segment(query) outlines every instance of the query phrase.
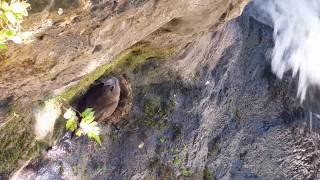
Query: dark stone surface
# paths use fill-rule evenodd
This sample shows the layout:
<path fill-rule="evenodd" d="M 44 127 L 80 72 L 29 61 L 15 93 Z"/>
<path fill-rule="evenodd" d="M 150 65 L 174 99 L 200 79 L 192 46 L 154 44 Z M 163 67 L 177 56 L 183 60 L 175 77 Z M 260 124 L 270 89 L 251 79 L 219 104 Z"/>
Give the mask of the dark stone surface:
<path fill-rule="evenodd" d="M 34 162 L 32 168 L 26 168 L 21 177 L 31 173 L 33 178 L 46 179 L 82 178 L 89 179 L 179 179 L 197 179 L 201 177 L 211 177 L 215 179 L 319 179 L 319 140 L 317 132 L 309 132 L 308 111 L 301 107 L 296 97 L 296 81 L 289 75 L 280 81 L 272 73 L 270 69 L 270 59 L 267 54 L 273 46 L 272 30 L 269 26 L 262 24 L 250 16 L 250 9 L 246 9 L 241 17 L 231 21 L 218 32 L 210 32 L 189 45 L 183 59 L 174 59 L 169 63 L 170 67 L 154 63 L 150 73 L 160 68 L 164 70 L 154 82 L 143 86 L 133 86 L 134 100 L 133 108 L 127 120 L 127 124 L 119 128 L 108 126 L 103 127 L 104 142 L 101 147 L 97 146 L 83 138 L 74 138 L 65 140 L 60 143 Z M 145 101 L 158 98 L 159 101 L 151 101 L 152 110 L 157 109 L 158 114 L 147 116 L 152 121 L 140 121 L 142 111 L 145 115 Z M 139 69 L 135 69 L 135 74 L 130 77 L 132 81 L 143 82 L 148 77 L 142 76 Z M 198 73 L 196 78 L 182 73 L 192 69 L 196 61 L 195 69 Z M 66 142 L 70 145 L 68 151 L 58 146 Z M 177 69 L 177 77 L 171 76 L 170 72 Z M 151 126 L 161 121 L 166 122 L 161 126 Z M 167 81 L 157 82 L 164 77 Z M 153 64 L 146 64 L 143 69 Z M 138 147 L 143 142 L 143 147 Z"/>

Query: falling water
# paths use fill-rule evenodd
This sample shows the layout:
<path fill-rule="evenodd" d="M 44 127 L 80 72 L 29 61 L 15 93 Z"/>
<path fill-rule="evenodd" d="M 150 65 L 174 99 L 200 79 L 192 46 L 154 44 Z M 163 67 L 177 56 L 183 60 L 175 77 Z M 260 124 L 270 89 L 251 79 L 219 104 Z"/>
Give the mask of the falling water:
<path fill-rule="evenodd" d="M 254 0 L 255 5 L 261 10 L 267 13 L 267 14 L 271 19 L 273 23 L 274 33 L 274 40 L 275 44 L 273 52 L 272 67 L 273 72 L 281 79 L 286 71 L 291 71 L 293 77 L 297 76 L 299 80 L 298 83 L 298 91 L 297 95 L 300 99 L 301 103 L 305 101 L 310 89 L 320 89 L 320 11 L 320 0 Z M 309 114 L 310 126 L 310 130 L 312 130 L 313 122 L 313 114 L 311 108 Z M 308 96 L 313 101 L 319 101 L 315 95 Z M 320 112 L 317 106 L 316 111 Z"/>
<path fill-rule="evenodd" d="M 302 103 L 305 98 L 309 86 L 314 85 L 320 87 L 320 51 L 319 47 L 320 41 L 320 0 L 258 0 L 253 1 L 263 10 L 266 11 L 273 21 L 275 46 L 273 53 L 272 67 L 273 71 L 279 78 L 283 77 L 284 73 L 291 70 L 293 72 L 293 76 L 299 76 L 298 95 Z"/>

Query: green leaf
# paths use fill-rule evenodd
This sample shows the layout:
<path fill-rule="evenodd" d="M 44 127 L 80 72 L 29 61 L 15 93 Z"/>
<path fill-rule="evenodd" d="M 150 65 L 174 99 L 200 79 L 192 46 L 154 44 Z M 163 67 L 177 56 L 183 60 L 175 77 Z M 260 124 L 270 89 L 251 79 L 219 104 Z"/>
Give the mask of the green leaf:
<path fill-rule="evenodd" d="M 82 120 L 80 121 L 84 122 L 89 123 L 93 122 L 95 118 L 94 116 L 94 112 L 92 108 L 88 108 L 82 113 L 81 114 Z"/>
<path fill-rule="evenodd" d="M 93 108 L 86 108 L 84 112 L 81 113 L 81 117 L 83 117 L 88 116 L 92 111 L 93 113 Z"/>
<path fill-rule="evenodd" d="M 31 38 L 27 38 L 26 34 L 23 34 L 23 32 L 20 32 L 21 28 L 21 24 L 23 20 L 23 17 L 28 16 L 28 9 L 31 5 L 24 0 L 1 0 L 0 3 L 0 21 L 1 25 L 0 36 L 0 44 L 2 44 L 0 48 L 4 48 L 6 46 L 4 46 L 7 41 L 11 40 L 16 43 L 19 44 L 23 42 L 29 42 L 26 40 Z"/>
<path fill-rule="evenodd" d="M 162 136 L 162 138 L 161 136 L 159 140 L 160 144 L 164 144 L 166 140 L 165 137 Z"/>
<path fill-rule="evenodd" d="M 75 134 L 76 134 L 79 138 L 82 134 L 81 130 L 77 130 Z"/>
<path fill-rule="evenodd" d="M 174 158 L 173 163 L 176 165 L 180 165 L 181 163 L 181 159 L 177 156 L 175 157 Z"/>
<path fill-rule="evenodd" d="M 27 8 L 31 5 L 30 4 L 23 2 L 16 2 L 12 4 L 11 3 L 11 8 L 13 13 L 20 14 L 24 16 L 28 16 Z"/>
<path fill-rule="evenodd" d="M 90 132 L 89 131 L 88 136 L 90 139 L 94 139 L 100 146 L 101 144 L 101 140 L 99 134 L 100 133 L 94 132 Z"/>
<path fill-rule="evenodd" d="M 6 17 L 4 12 L 1 12 L 0 16 L 0 20 L 2 24 L 7 24 L 8 22 L 7 18 Z M 5 26 L 5 28 L 6 28 L 6 27 Z"/>
<path fill-rule="evenodd" d="M 16 34 L 16 32 L 10 29 L 3 29 L 1 33 L 3 33 L 5 36 L 10 37 L 17 35 Z"/>
<path fill-rule="evenodd" d="M 85 111 L 80 114 L 82 118 L 78 130 L 76 130 L 76 135 L 79 136 L 83 135 L 87 135 L 89 139 L 94 139 L 100 146 L 101 144 L 101 139 L 99 135 L 100 135 L 100 128 L 98 127 L 98 123 L 94 121 L 95 117 L 94 116 L 94 112 L 92 108 L 86 108 Z M 68 117 L 72 116 L 72 110 L 68 110 L 68 113 L 65 113 L 64 117 Z"/>
<path fill-rule="evenodd" d="M 89 138 L 93 138 L 94 136 L 98 134 L 99 133 L 95 133 L 94 131 L 89 131 L 87 135 Z"/>
<path fill-rule="evenodd" d="M 4 44 L 0 44 L 0 49 L 6 49 L 8 47 Z"/>
<path fill-rule="evenodd" d="M 15 15 L 10 11 L 6 11 L 5 14 L 6 17 L 11 24 L 16 24 L 17 21 Z"/>
<path fill-rule="evenodd" d="M 95 117 L 94 118 L 93 114 L 89 114 L 91 115 L 86 116 L 81 120 L 86 123 L 90 123 L 94 121 Z"/>
<path fill-rule="evenodd" d="M 77 128 L 78 120 L 77 122 L 77 118 L 75 115 L 75 117 L 68 119 L 67 123 L 66 124 L 66 129 L 72 131 L 70 132 L 74 132 Z"/>
<path fill-rule="evenodd" d="M 99 135 L 97 135 L 93 136 L 93 137 L 97 143 L 101 146 L 102 143 Z"/>
<path fill-rule="evenodd" d="M 9 11 L 10 9 L 10 7 L 8 3 L 4 1 L 1 1 L 1 9 L 3 9 L 5 11 Z"/>

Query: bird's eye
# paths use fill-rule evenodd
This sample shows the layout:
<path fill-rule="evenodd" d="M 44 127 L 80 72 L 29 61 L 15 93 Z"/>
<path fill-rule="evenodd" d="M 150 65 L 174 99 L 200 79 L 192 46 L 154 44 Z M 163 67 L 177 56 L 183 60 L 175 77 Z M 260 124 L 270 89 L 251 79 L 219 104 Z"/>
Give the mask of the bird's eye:
<path fill-rule="evenodd" d="M 115 86 L 111 86 L 111 91 L 113 91 L 114 87 Z"/>

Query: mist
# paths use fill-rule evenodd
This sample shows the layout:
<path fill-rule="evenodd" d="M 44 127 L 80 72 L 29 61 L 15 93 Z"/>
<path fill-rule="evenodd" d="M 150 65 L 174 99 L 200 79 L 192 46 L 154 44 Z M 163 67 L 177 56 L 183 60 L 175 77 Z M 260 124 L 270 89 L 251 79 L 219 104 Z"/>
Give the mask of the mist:
<path fill-rule="evenodd" d="M 292 71 L 292 76 L 298 76 L 299 81 L 298 84 L 298 90 L 297 94 L 302 103 L 306 96 L 307 91 L 310 86 L 316 86 L 320 88 L 320 21 L 319 17 L 320 9 L 320 0 L 254 0 L 254 4 L 269 15 L 273 23 L 274 33 L 273 35 L 275 44 L 273 52 L 272 67 L 273 72 L 281 79 L 282 79 L 285 72 Z"/>

